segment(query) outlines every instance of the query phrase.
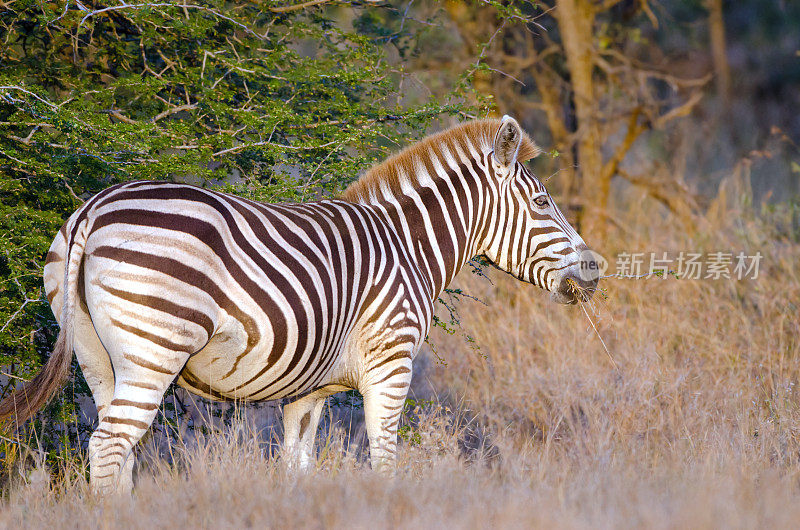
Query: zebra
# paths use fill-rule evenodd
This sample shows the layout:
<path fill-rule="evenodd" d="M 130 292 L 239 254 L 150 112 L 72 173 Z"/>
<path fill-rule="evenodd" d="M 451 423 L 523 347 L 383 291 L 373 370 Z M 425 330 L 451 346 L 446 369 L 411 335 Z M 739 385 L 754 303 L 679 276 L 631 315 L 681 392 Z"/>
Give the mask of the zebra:
<path fill-rule="evenodd" d="M 100 494 L 132 490 L 133 448 L 149 428 L 166 391 L 173 381 L 190 392 L 214 400 L 285 400 L 283 459 L 300 470 L 312 466 L 314 439 L 326 397 L 353 388 L 362 394 L 371 465 L 375 469 L 391 469 L 395 460 L 398 427 L 412 375 L 412 361 L 430 329 L 436 300 L 470 258 L 481 256 L 519 279 L 552 292 L 554 301 L 567 304 L 592 295 L 598 280 L 580 273 L 586 244 L 566 220 L 543 185 L 523 164 L 541 151 L 512 117 L 470 121 L 426 138 L 371 168 L 335 199 L 303 203 L 262 203 L 186 184 L 142 181 L 117 184 L 88 199 L 62 226 L 45 257 L 44 290 L 61 328 L 53 352 L 41 372 L 0 404 L 0 418 L 22 424 L 55 393 L 68 376 L 73 350 L 93 396 L 99 421 L 88 443 L 91 491 Z"/>

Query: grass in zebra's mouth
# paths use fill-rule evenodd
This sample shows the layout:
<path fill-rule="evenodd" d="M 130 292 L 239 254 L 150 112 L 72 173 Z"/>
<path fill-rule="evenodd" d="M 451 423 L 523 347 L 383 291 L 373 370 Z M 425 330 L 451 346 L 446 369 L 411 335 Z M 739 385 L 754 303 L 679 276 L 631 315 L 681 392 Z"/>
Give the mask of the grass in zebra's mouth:
<path fill-rule="evenodd" d="M 596 307 L 592 303 L 591 295 L 593 292 L 588 289 L 582 288 L 578 283 L 571 279 L 566 280 L 574 294 L 576 299 L 588 321 L 602 345 L 604 351 L 615 369 L 619 371 L 619 367 L 598 330 L 587 309 L 587 305 L 597 317 L 598 313 Z"/>

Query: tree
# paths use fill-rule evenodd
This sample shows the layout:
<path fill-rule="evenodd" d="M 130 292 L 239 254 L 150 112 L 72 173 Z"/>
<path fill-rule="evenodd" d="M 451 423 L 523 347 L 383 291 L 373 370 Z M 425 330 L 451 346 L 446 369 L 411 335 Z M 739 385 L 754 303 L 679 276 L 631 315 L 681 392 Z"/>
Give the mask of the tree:
<path fill-rule="evenodd" d="M 689 114 L 702 98 L 702 88 L 711 76 L 685 79 L 657 65 L 659 48 L 645 37 L 642 27 L 648 25 L 658 30 L 659 21 L 645 0 L 555 0 L 551 2 L 481 0 L 471 3 L 449 2 L 445 5 L 465 43 L 465 63 L 477 60 L 480 66 L 473 75 L 476 90 L 493 98 L 498 107 L 497 112 L 514 114 L 529 126 L 545 121 L 549 138 L 539 129 L 537 133 L 544 145 L 550 145 L 557 156 L 553 170 L 560 177 L 550 184 L 560 192 L 562 200 L 590 241 L 601 248 L 609 222 L 611 178 L 620 176 L 646 189 L 689 223 L 689 209 L 694 200 L 686 192 L 683 183 L 651 179 L 648 175 L 629 175 L 622 167 L 623 160 L 637 139 L 648 130 L 662 130 L 671 122 Z"/>

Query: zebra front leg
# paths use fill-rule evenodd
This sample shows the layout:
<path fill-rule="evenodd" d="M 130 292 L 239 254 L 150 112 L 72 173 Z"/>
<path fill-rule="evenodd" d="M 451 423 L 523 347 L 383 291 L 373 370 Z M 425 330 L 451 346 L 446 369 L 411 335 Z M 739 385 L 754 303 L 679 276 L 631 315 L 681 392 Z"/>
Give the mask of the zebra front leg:
<path fill-rule="evenodd" d="M 291 469 L 307 470 L 311 468 L 314 457 L 313 452 L 315 438 L 325 400 L 330 393 L 320 389 L 284 405 L 283 410 L 284 436 L 283 458 L 287 465 Z"/>
<path fill-rule="evenodd" d="M 361 390 L 364 402 L 366 428 L 370 445 L 370 456 L 372 468 L 379 471 L 391 471 L 395 463 L 398 427 L 411 381 L 412 371 L 411 354 L 406 355 L 393 354 L 389 362 L 384 361 L 375 363 L 375 368 L 368 370 L 368 380 Z"/>

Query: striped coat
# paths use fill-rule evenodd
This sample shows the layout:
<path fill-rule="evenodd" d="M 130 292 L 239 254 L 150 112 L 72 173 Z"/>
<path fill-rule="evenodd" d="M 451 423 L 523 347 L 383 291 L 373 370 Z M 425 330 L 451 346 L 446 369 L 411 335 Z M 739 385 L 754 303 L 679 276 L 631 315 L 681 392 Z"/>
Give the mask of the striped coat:
<path fill-rule="evenodd" d="M 576 301 L 567 279 L 591 291 L 597 281 L 583 279 L 579 271 L 583 241 L 567 223 L 539 181 L 521 163 L 539 151 L 512 118 L 472 122 L 424 140 L 376 167 L 356 182 L 339 199 L 300 204 L 264 204 L 183 184 L 136 182 L 111 187 L 86 202 L 63 226 L 48 252 L 44 274 L 46 293 L 62 329 L 54 352 L 43 373 L 0 405 L 0 416 L 16 413 L 18 422 L 26 418 L 52 394 L 66 374 L 73 349 L 97 404 L 99 423 L 89 443 L 92 488 L 99 492 L 131 488 L 132 448 L 149 427 L 170 382 L 211 399 L 263 400 L 293 397 L 284 410 L 286 459 L 292 466 L 307 466 L 312 461 L 314 437 L 325 397 L 353 387 L 363 394 L 372 462 L 377 468 L 393 462 L 396 432 L 411 377 L 413 359 L 429 329 L 435 300 L 471 256 L 483 255 L 515 276 L 551 291 L 558 302 Z"/>

